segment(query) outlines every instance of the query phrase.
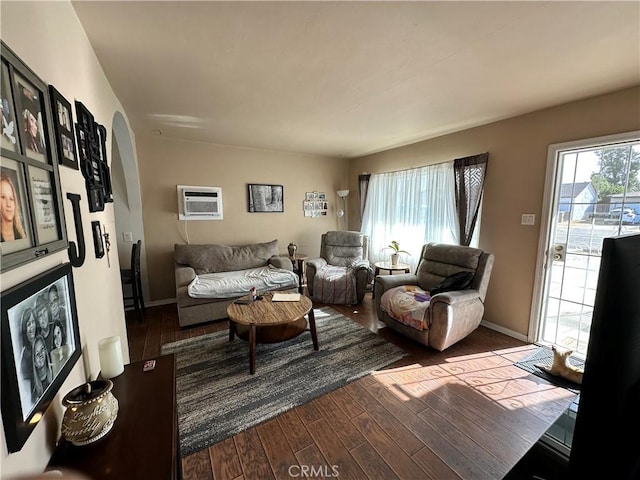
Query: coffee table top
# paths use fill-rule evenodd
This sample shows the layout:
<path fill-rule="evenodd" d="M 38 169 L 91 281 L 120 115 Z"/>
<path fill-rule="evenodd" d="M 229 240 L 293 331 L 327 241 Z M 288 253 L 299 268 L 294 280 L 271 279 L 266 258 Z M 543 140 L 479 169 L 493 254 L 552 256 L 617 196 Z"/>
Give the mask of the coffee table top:
<path fill-rule="evenodd" d="M 227 314 L 230 319 L 238 324 L 262 326 L 269 325 L 275 325 L 289 323 L 299 319 L 308 313 L 312 309 L 313 305 L 311 301 L 308 297 L 301 295 L 299 301 L 272 302 L 272 292 L 267 292 L 262 294 L 263 300 L 257 300 L 247 305 L 232 303 L 227 307 Z M 247 300 L 249 296 L 244 296 L 241 300 Z"/>

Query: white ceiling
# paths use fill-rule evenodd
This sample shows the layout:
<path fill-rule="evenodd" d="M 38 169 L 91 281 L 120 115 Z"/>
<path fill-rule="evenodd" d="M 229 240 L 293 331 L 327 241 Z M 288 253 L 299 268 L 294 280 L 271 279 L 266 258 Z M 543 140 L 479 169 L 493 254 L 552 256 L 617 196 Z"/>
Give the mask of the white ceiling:
<path fill-rule="evenodd" d="M 137 134 L 161 130 L 163 136 L 195 141 L 345 157 L 364 155 L 551 106 L 640 84 L 640 2 L 483 2 L 303 2 L 226 2 L 206 1 L 114 2 L 80 1 L 73 4 L 98 57 Z"/>

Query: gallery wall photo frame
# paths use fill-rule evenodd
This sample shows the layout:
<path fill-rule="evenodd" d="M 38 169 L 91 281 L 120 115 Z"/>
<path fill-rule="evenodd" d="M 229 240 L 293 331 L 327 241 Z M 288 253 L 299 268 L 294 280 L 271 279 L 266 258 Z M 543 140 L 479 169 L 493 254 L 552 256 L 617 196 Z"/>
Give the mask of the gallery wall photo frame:
<path fill-rule="evenodd" d="M 106 203 L 113 202 L 111 178 L 106 153 L 107 129 L 96 122 L 93 115 L 83 103 L 76 99 L 75 106 L 77 122 L 75 126 L 80 169 L 85 179 L 89 208 L 90 212 L 103 211 Z"/>
<path fill-rule="evenodd" d="M 0 184 L 11 204 L 7 214 L 2 217 L 2 234 L 0 238 L 0 271 L 7 271 L 47 255 L 68 248 L 58 168 L 58 156 L 54 146 L 53 123 L 49 91 L 46 84 L 2 41 L 1 46 L 1 76 L 2 132 L 0 136 Z"/>
<path fill-rule="evenodd" d="M 284 212 L 284 190 L 283 185 L 265 184 L 248 184 L 248 211 L 252 213 L 280 213 Z"/>
<path fill-rule="evenodd" d="M 54 136 L 59 162 L 60 164 L 73 169 L 78 170 L 79 168 L 74 138 L 72 110 L 70 102 L 52 85 L 49 85 L 49 90 L 52 107 L 51 105 L 54 120 L 53 123 Z"/>
<path fill-rule="evenodd" d="M 1 404 L 3 422 L 8 451 L 12 453 L 21 449 L 81 355 L 81 348 L 72 269 L 70 263 L 64 263 L 3 292 L 1 299 L 1 339 L 2 345 L 1 368 L 2 395 Z"/>

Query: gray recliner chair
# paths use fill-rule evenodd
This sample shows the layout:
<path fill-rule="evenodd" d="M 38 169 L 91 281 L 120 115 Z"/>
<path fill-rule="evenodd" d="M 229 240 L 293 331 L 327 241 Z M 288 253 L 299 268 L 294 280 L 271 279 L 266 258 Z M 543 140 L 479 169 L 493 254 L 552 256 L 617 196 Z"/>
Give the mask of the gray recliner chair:
<path fill-rule="evenodd" d="M 320 257 L 307 260 L 306 269 L 307 287 L 311 298 L 315 301 L 322 303 L 352 305 L 361 303 L 366 292 L 367 285 L 373 280 L 373 272 L 368 257 L 368 237 L 356 231 L 330 231 L 322 234 Z"/>
<path fill-rule="evenodd" d="M 494 255 L 477 248 L 445 244 L 429 243 L 423 246 L 418 266 L 415 274 L 408 274 L 377 276 L 374 283 L 374 304 L 379 319 L 390 327 L 413 340 L 441 351 L 466 337 L 480 325 L 484 311 L 484 302 L 494 261 Z"/>

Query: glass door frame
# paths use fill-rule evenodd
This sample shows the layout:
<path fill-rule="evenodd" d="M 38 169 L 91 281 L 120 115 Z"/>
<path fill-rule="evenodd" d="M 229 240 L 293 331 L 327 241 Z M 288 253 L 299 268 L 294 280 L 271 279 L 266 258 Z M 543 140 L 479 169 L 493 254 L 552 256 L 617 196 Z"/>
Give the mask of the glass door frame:
<path fill-rule="evenodd" d="M 532 343 L 538 342 L 543 321 L 544 306 L 548 296 L 550 279 L 549 268 L 551 264 L 550 251 L 551 241 L 550 236 L 557 219 L 559 212 L 560 191 L 562 180 L 562 173 L 559 169 L 560 163 L 560 156 L 564 151 L 590 149 L 611 146 L 615 144 L 635 142 L 640 138 L 640 130 L 617 134 L 554 144 L 548 146 L 547 162 L 542 211 L 540 217 L 540 227 L 535 276 L 528 334 L 528 341 Z"/>

